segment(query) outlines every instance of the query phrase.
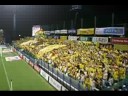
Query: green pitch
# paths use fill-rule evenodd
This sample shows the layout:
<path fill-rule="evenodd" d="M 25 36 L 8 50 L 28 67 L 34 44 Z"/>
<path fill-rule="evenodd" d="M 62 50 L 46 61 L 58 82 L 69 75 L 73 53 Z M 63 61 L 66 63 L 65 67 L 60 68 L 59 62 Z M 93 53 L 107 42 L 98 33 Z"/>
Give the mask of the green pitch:
<path fill-rule="evenodd" d="M 9 91 L 11 87 L 11 79 L 12 81 L 12 90 L 17 91 L 37 91 L 35 90 L 40 91 L 56 91 L 56 89 L 54 88 L 42 77 L 30 66 L 23 60 L 13 61 L 7 61 L 6 62 L 5 57 L 9 56 L 13 56 L 17 55 L 17 54 L 13 52 L 7 53 L 2 53 L 2 55 L 0 51 L 0 91 L 5 90 L 5 91 Z"/>

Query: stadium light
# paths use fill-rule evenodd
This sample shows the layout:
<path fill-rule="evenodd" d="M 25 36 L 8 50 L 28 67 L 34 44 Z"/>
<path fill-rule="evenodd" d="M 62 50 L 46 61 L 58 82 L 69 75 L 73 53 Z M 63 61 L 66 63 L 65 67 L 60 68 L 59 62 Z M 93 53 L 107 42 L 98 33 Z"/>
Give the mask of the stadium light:
<path fill-rule="evenodd" d="M 3 29 L 0 29 L 0 32 L 3 33 Z"/>

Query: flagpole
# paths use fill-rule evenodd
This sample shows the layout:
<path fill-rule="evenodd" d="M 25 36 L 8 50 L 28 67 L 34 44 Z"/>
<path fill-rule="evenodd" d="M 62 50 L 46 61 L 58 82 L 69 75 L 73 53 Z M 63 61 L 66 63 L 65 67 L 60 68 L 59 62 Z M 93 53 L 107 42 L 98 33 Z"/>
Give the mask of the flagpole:
<path fill-rule="evenodd" d="M 94 36 L 95 34 L 97 23 L 97 19 L 95 15 L 94 20 Z"/>
<path fill-rule="evenodd" d="M 114 27 L 114 13 L 112 13 L 112 27 Z"/>
<path fill-rule="evenodd" d="M 63 23 L 63 29 L 65 29 L 65 20 Z"/>
<path fill-rule="evenodd" d="M 75 16 L 74 25 L 77 30 L 77 17 L 79 13 L 77 12 L 76 11 Z"/>
<path fill-rule="evenodd" d="M 83 28 L 83 18 L 81 18 L 81 28 Z"/>

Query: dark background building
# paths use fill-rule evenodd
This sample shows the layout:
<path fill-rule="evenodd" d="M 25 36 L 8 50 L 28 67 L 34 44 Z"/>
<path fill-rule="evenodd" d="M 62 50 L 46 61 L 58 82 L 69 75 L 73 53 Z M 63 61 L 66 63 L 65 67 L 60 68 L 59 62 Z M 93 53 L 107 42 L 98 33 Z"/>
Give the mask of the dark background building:
<path fill-rule="evenodd" d="M 72 23 L 75 24 L 73 27 L 78 28 L 82 27 L 80 26 L 81 22 L 80 21 L 82 17 L 83 19 L 83 27 L 88 28 L 94 27 L 94 18 L 96 15 L 96 26 L 99 27 L 110 27 L 112 24 L 112 12 L 114 15 L 114 26 L 125 26 L 126 28 L 126 36 L 128 37 L 127 27 L 128 23 L 128 13 L 127 6 L 125 5 L 81 5 L 83 9 L 79 10 L 71 11 L 71 5 L 0 5 L 0 14 L 1 12 L 0 19 L 0 29 L 3 29 L 4 31 L 5 40 L 6 42 L 10 42 L 19 38 L 19 34 L 23 37 L 27 36 L 31 36 L 32 28 L 33 25 L 43 25 L 56 26 L 55 30 L 57 28 L 62 30 L 64 21 L 65 21 L 65 28 L 70 29 L 71 27 L 71 20 L 75 21 Z M 77 15 L 76 13 L 77 11 Z M 15 13 L 15 17 L 14 15 Z"/>

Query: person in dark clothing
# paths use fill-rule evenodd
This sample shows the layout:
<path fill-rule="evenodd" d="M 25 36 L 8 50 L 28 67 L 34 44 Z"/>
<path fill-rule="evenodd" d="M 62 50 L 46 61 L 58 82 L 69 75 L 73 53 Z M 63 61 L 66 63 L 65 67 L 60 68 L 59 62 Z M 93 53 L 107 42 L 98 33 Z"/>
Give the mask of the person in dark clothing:
<path fill-rule="evenodd" d="M 107 79 L 108 81 L 111 76 L 112 78 L 112 73 L 111 75 L 110 71 L 108 71 L 108 75 Z"/>

